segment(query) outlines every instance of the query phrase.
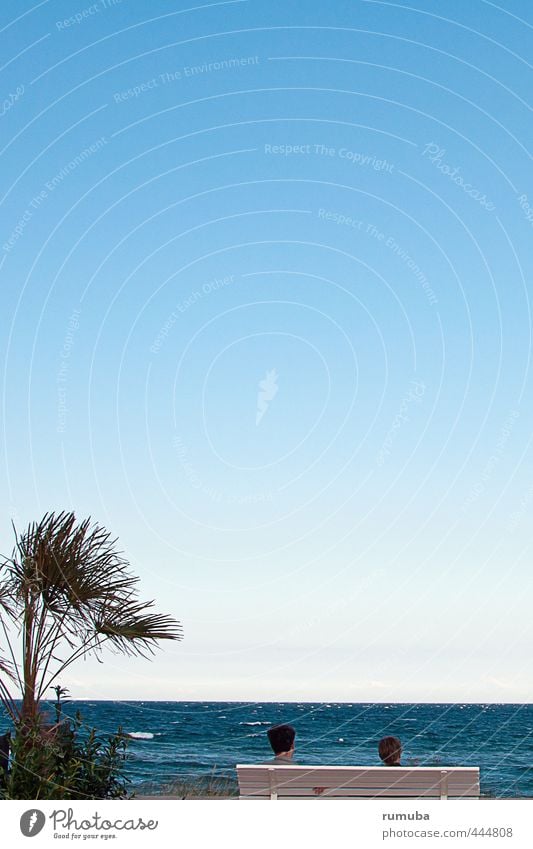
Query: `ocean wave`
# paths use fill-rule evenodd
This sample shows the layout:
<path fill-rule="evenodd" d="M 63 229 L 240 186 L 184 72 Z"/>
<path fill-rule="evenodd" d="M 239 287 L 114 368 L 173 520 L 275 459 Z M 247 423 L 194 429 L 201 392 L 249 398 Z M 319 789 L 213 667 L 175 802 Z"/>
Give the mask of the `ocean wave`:
<path fill-rule="evenodd" d="M 260 721 L 256 721 L 250 722 L 244 721 L 239 723 L 239 725 L 252 726 L 268 725 L 272 724 L 270 722 Z"/>
<path fill-rule="evenodd" d="M 149 732 L 128 732 L 125 736 L 135 739 L 144 739 L 148 740 L 153 739 L 155 735 Z"/>

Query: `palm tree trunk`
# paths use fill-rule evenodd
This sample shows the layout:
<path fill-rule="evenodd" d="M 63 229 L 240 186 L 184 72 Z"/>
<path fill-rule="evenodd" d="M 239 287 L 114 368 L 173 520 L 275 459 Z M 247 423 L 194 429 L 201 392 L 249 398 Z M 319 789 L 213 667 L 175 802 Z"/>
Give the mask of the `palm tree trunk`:
<path fill-rule="evenodd" d="M 24 604 L 23 645 L 23 683 L 22 720 L 23 724 L 30 724 L 36 717 L 35 680 L 36 672 L 34 661 L 33 643 L 34 637 L 34 621 L 35 617 L 34 604 L 31 589 L 26 589 L 25 593 Z"/>

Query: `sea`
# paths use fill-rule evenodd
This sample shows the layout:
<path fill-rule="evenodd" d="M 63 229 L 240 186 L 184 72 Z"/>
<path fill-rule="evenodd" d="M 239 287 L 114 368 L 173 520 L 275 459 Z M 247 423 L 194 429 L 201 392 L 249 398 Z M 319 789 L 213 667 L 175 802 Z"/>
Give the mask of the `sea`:
<path fill-rule="evenodd" d="M 296 729 L 295 763 L 310 765 L 376 765 L 380 764 L 377 748 L 380 737 L 391 735 L 399 737 L 403 746 L 402 765 L 453 766 L 480 766 L 481 794 L 493 797 L 533 797 L 533 704 L 433 704 L 206 702 L 127 701 L 69 701 L 63 708 L 65 714 L 72 716 L 79 710 L 87 727 L 93 727 L 104 736 L 115 732 L 119 726 L 130 736 L 125 770 L 134 791 L 149 786 L 156 791 L 175 781 L 217 775 L 236 782 L 235 763 L 261 763 L 272 756 L 266 732 L 272 724 L 289 723 Z"/>

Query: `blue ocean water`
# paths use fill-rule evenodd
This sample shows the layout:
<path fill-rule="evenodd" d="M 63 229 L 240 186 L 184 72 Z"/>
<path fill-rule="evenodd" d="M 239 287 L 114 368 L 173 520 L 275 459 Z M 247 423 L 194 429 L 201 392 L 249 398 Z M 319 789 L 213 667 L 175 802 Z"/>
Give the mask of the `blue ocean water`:
<path fill-rule="evenodd" d="M 482 793 L 500 797 L 533 796 L 533 705 L 499 704 L 398 704 L 292 703 L 71 701 L 63 710 L 72 717 L 79 709 L 86 724 L 105 734 L 115 732 L 118 726 L 135 737 L 130 740 L 127 773 L 134 787 L 146 782 L 160 786 L 176 778 L 192 778 L 213 773 L 235 778 L 234 766 L 238 762 L 262 762 L 271 756 L 265 729 L 273 724 L 286 721 L 294 726 L 297 732 L 295 762 L 305 764 L 378 765 L 377 744 L 381 736 L 394 735 L 401 739 L 404 750 L 403 765 L 459 765 L 480 767 Z"/>

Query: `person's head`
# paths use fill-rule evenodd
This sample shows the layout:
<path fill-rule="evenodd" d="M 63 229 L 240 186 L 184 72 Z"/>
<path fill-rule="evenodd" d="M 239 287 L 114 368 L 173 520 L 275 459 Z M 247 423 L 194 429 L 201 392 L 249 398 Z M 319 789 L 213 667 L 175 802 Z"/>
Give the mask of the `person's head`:
<path fill-rule="evenodd" d="M 286 723 L 271 727 L 267 732 L 268 738 L 275 755 L 286 754 L 294 750 L 295 733 L 295 729 Z"/>
<path fill-rule="evenodd" d="M 380 757 L 384 764 L 390 766 L 400 765 L 402 751 L 402 747 L 401 742 L 398 738 L 391 736 L 381 738 L 378 748 Z"/>

